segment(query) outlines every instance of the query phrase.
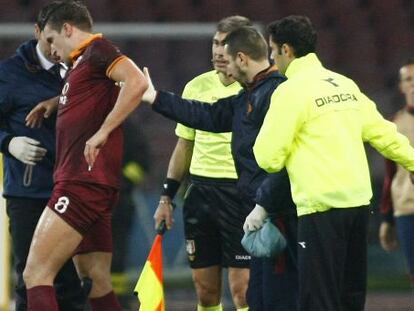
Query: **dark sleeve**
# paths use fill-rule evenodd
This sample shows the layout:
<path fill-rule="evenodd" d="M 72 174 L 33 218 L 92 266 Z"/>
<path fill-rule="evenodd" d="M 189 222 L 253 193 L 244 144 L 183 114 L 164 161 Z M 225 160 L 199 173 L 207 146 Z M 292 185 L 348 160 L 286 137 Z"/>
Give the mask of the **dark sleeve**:
<path fill-rule="evenodd" d="M 263 182 L 258 189 L 256 193 L 256 203 L 264 207 L 269 214 L 282 215 L 291 214 L 296 213 L 296 207 L 292 199 L 291 192 L 290 183 L 286 169 L 285 168 L 279 172 L 270 174 L 269 174 Z"/>
<path fill-rule="evenodd" d="M 393 212 L 393 205 L 391 195 L 391 188 L 392 180 L 396 173 L 396 166 L 395 162 L 387 159 L 385 163 L 386 167 L 384 180 L 380 205 L 380 212 L 382 216 L 384 221 L 391 223 L 395 222 L 394 221 Z"/>
<path fill-rule="evenodd" d="M 9 86 L 7 82 L 7 78 L 4 77 L 4 71 L 0 69 L 0 151 L 5 154 L 10 155 L 8 150 L 8 146 L 10 141 L 14 136 L 7 130 L 6 121 L 7 116 L 11 108 L 12 103 L 9 94 L 8 90 Z"/>
<path fill-rule="evenodd" d="M 189 100 L 183 99 L 179 96 L 169 92 L 158 91 L 156 99 L 152 106 L 153 110 L 168 118 L 178 122 L 184 125 L 192 128 L 216 133 L 225 132 L 231 132 L 232 130 L 234 103 L 235 96 L 228 97 L 217 101 L 213 104 L 206 103 L 193 100 Z"/>

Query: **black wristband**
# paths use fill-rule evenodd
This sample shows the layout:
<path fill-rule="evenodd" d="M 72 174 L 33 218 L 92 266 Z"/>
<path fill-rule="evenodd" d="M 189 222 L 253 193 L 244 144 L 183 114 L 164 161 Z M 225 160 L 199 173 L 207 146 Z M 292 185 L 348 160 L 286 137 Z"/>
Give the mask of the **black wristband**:
<path fill-rule="evenodd" d="M 168 178 L 166 178 L 163 184 L 163 189 L 162 187 L 161 195 L 167 196 L 171 198 L 171 200 L 173 199 L 177 192 L 180 186 L 180 182 L 174 179 Z"/>

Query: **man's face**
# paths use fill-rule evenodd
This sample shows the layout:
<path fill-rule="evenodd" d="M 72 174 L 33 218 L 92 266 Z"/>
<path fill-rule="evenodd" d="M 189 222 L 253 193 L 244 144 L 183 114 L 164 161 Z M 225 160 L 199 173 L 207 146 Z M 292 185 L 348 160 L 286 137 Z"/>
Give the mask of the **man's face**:
<path fill-rule="evenodd" d="M 51 55 L 58 58 L 67 64 L 70 64 L 71 61 L 69 56 L 71 51 L 71 46 L 70 48 L 68 37 L 63 27 L 59 33 L 51 28 L 49 24 L 47 24 L 44 29 L 43 34 L 46 41 L 50 45 L 51 49 Z"/>
<path fill-rule="evenodd" d="M 219 72 L 226 73 L 227 67 L 227 62 L 224 58 L 224 42 L 223 42 L 227 34 L 227 33 L 220 32 L 216 32 L 213 38 L 212 47 L 212 63 L 215 70 Z"/>
<path fill-rule="evenodd" d="M 414 64 L 410 64 L 405 66 L 400 69 L 400 88 L 401 92 L 405 95 L 406 98 L 410 97 L 413 98 L 414 96 Z"/>
<path fill-rule="evenodd" d="M 227 76 L 232 78 L 242 84 L 245 84 L 247 81 L 247 77 L 245 72 L 243 69 L 243 65 L 241 60 L 239 56 L 237 56 L 234 58 L 229 54 L 227 50 L 227 46 L 225 46 L 223 51 L 223 55 L 225 60 L 227 64 L 226 68 L 226 72 Z"/>
<path fill-rule="evenodd" d="M 278 68 L 279 72 L 283 74 L 285 74 L 288 64 L 287 56 L 282 53 L 279 46 L 273 41 L 271 36 L 270 35 L 269 42 L 269 46 L 271 50 L 270 55 L 270 57 L 274 62 Z"/>
<path fill-rule="evenodd" d="M 52 55 L 51 51 L 51 47 L 50 43 L 48 43 L 42 30 L 41 32 L 39 28 L 36 24 L 35 29 L 35 36 L 38 41 L 38 43 L 41 53 L 50 61 L 56 63 L 60 61 L 59 57 Z"/>

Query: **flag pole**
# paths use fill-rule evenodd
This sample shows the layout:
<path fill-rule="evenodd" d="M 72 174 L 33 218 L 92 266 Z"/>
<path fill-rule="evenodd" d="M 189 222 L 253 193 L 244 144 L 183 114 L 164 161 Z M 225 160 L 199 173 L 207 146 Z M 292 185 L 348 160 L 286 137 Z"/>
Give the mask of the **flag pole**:
<path fill-rule="evenodd" d="M 163 283 L 162 250 L 162 239 L 164 234 L 167 230 L 166 222 L 163 220 L 156 229 L 157 234 L 156 235 L 148 257 L 139 277 L 133 293 L 137 295 L 140 302 L 140 306 L 139 311 L 165 311 L 165 304 Z M 172 204 L 173 210 L 176 204 Z"/>

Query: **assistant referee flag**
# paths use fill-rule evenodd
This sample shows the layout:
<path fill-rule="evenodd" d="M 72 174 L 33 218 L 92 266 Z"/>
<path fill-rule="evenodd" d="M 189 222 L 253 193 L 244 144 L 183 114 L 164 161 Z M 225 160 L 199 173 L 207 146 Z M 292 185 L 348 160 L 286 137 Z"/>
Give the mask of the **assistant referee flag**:
<path fill-rule="evenodd" d="M 157 233 L 149 255 L 136 285 L 134 291 L 138 296 L 140 303 L 140 311 L 165 311 L 165 306 L 163 286 L 162 259 L 162 235 Z"/>

